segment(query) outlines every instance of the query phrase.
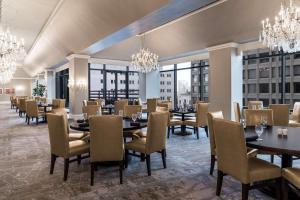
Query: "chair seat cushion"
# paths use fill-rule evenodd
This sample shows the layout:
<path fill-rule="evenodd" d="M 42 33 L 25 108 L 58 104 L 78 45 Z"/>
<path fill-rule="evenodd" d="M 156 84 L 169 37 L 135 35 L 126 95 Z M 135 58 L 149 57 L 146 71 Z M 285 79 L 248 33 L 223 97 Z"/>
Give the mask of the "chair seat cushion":
<path fill-rule="evenodd" d="M 197 125 L 196 120 L 187 120 L 183 121 L 183 124 L 188 126 L 192 126 L 196 127 Z"/>
<path fill-rule="evenodd" d="M 282 172 L 282 176 L 289 182 L 295 186 L 299 189 L 300 189 L 300 169 L 298 168 L 284 168 Z"/>
<path fill-rule="evenodd" d="M 125 144 L 125 149 L 130 150 L 132 150 L 143 153 L 146 153 L 146 138 L 138 138 L 140 139 L 136 139 L 129 142 Z"/>
<path fill-rule="evenodd" d="M 292 127 L 300 127 L 300 123 L 294 120 L 289 120 L 289 126 Z"/>
<path fill-rule="evenodd" d="M 169 124 L 169 126 L 178 126 L 183 124 L 183 122 L 181 120 L 177 119 L 170 119 Z"/>
<path fill-rule="evenodd" d="M 88 153 L 89 151 L 89 143 L 86 142 L 82 140 L 73 140 L 75 141 L 70 141 L 69 144 L 69 157 L 82 154 L 84 153 Z"/>
<path fill-rule="evenodd" d="M 248 159 L 249 173 L 249 177 L 250 183 L 258 181 L 267 180 L 281 177 L 281 169 L 277 166 L 266 161 L 253 157 L 252 157 Z"/>
<path fill-rule="evenodd" d="M 73 132 L 69 133 L 69 141 L 78 140 L 82 138 L 87 135 L 86 133 L 82 132 Z"/>

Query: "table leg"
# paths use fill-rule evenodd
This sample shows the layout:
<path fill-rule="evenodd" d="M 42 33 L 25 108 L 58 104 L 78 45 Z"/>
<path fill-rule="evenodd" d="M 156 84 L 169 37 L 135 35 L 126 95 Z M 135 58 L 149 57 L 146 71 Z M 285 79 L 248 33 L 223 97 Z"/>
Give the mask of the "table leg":
<path fill-rule="evenodd" d="M 293 161 L 292 156 L 284 154 L 282 156 L 281 167 L 284 168 L 288 167 L 292 167 Z"/>

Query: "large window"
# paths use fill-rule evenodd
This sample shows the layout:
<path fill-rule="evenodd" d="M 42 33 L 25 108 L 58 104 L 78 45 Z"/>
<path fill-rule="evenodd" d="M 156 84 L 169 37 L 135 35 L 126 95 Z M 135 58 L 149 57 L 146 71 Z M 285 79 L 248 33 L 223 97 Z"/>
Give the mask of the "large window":
<path fill-rule="evenodd" d="M 290 54 L 282 53 L 278 51 L 271 51 L 267 49 L 256 49 L 258 50 L 245 51 L 243 59 L 244 66 L 243 70 L 245 74 L 243 75 L 244 83 L 244 99 L 243 101 L 245 105 L 250 100 L 262 100 L 265 107 L 272 103 L 285 103 L 290 104 L 291 109 L 294 103 L 300 98 L 300 53 Z"/>
<path fill-rule="evenodd" d="M 126 66 L 109 65 L 101 64 L 93 64 L 95 63 L 89 65 L 89 99 L 96 99 L 100 98 L 105 99 L 107 104 L 112 103 L 118 99 L 127 99 L 131 102 L 134 100 L 139 98 L 139 73 L 130 68 Z"/>
<path fill-rule="evenodd" d="M 185 104 L 190 105 L 194 103 L 199 100 L 208 101 L 208 60 L 200 60 L 202 61 L 197 61 L 181 63 L 172 65 L 166 65 L 161 67 L 160 76 L 160 96 L 161 100 L 167 100 L 172 99 L 175 107 L 183 106 Z"/>

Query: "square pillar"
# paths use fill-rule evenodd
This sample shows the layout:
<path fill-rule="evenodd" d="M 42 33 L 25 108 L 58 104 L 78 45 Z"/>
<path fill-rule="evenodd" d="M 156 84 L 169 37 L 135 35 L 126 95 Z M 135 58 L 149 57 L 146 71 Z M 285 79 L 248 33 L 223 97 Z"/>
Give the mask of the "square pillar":
<path fill-rule="evenodd" d="M 67 57 L 69 61 L 69 89 L 70 113 L 73 115 L 81 114 L 82 112 L 82 101 L 88 99 L 88 64 L 90 56 L 84 55 L 73 54 Z"/>
<path fill-rule="evenodd" d="M 50 99 L 55 99 L 55 75 L 54 71 L 50 70 L 45 70 L 45 79 L 47 87 L 47 98 Z"/>
<path fill-rule="evenodd" d="M 242 90 L 243 86 L 243 72 L 242 53 L 239 53 L 237 48 L 239 44 L 233 43 L 227 43 L 229 44 L 220 45 L 208 48 L 209 54 L 209 61 L 210 65 L 209 70 L 209 93 L 210 111 L 223 111 L 224 118 L 233 120 L 234 118 L 233 102 L 237 102 L 242 106 L 243 92 Z"/>

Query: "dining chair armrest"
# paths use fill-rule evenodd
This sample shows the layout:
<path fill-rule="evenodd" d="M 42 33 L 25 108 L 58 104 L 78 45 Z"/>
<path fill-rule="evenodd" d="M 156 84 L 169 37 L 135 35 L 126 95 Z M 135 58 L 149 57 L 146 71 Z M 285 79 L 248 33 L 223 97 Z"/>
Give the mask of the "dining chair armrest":
<path fill-rule="evenodd" d="M 247 156 L 248 158 L 255 157 L 257 156 L 258 150 L 259 149 L 249 149 L 248 153 L 247 151 Z"/>

